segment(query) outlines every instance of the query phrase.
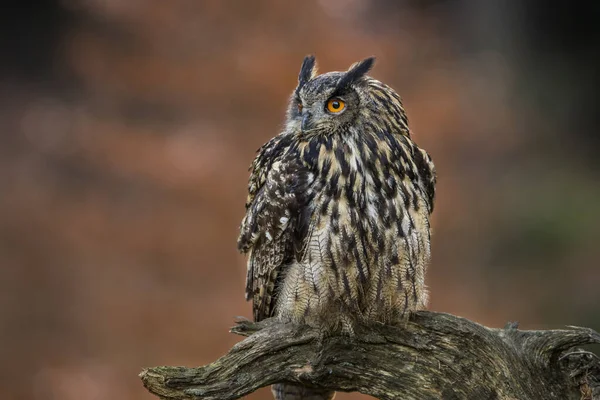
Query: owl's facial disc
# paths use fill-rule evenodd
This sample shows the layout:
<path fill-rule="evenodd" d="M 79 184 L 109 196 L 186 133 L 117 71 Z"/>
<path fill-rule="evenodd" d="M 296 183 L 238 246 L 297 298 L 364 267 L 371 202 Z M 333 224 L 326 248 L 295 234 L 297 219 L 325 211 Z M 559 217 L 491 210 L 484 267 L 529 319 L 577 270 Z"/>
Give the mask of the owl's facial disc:
<path fill-rule="evenodd" d="M 300 109 L 299 117 L 301 121 L 301 129 L 303 133 L 323 131 L 333 132 L 342 122 L 340 119 L 342 115 L 349 111 L 349 104 L 341 97 L 320 98 L 319 98 L 307 100 L 302 100 L 302 106 L 298 108 Z"/>
<path fill-rule="evenodd" d="M 299 122 L 299 126 L 303 134 L 332 134 L 338 132 L 343 126 L 351 123 L 354 118 L 359 107 L 359 97 L 353 87 L 346 87 L 340 91 L 337 85 L 344 73 L 338 72 L 331 72 L 316 77 L 308 81 L 297 91 L 292 108 L 292 117 Z"/>
<path fill-rule="evenodd" d="M 344 126 L 352 123 L 356 115 L 359 104 L 359 100 L 357 94 L 352 91 L 342 95 L 330 96 L 331 89 L 315 96 L 304 96 L 296 100 L 299 106 L 296 118 L 300 121 L 300 126 L 302 133 L 312 133 L 316 134 L 323 133 L 332 134 L 337 132 Z"/>
<path fill-rule="evenodd" d="M 298 78 L 298 83 L 288 114 L 291 118 L 294 125 L 299 127 L 303 134 L 333 134 L 345 131 L 354 123 L 360 107 L 360 99 L 357 89 L 367 72 L 371 69 L 374 63 L 374 58 L 369 58 L 354 64 L 346 72 L 330 72 L 318 76 L 314 56 L 308 56 L 303 61 Z"/>

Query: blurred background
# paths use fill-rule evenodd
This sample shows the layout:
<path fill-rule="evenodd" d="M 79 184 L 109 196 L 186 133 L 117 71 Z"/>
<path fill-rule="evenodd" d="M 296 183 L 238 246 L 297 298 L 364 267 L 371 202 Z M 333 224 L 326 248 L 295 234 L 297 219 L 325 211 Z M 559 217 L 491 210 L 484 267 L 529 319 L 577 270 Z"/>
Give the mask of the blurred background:
<path fill-rule="evenodd" d="M 35 2 L 6 2 L 0 15 L 0 381 L 3 400 L 152 399 L 136 377 L 143 367 L 162 365 L 202 365 L 220 356 L 241 339 L 227 333 L 236 315 L 250 317 L 250 305 L 244 301 L 245 259 L 235 251 L 238 226 L 244 212 L 248 167 L 257 148 L 278 132 L 303 56 L 315 53 L 322 71 L 344 70 L 353 62 L 374 54 L 379 60 L 371 75 L 393 86 L 403 97 L 415 140 L 433 156 L 440 176 L 433 222 L 433 261 L 428 274 L 432 310 L 457 314 L 497 328 L 517 319 L 523 328 L 556 328 L 574 324 L 600 329 L 600 123 L 598 109 L 600 24 L 600 3 L 532 1 L 427 0 L 411 1 L 322 0 L 301 2 L 196 0 L 42 0 Z M 268 388 L 249 396 L 254 399 L 270 399 Z M 361 398 L 359 394 L 339 394 L 338 399 Z"/>

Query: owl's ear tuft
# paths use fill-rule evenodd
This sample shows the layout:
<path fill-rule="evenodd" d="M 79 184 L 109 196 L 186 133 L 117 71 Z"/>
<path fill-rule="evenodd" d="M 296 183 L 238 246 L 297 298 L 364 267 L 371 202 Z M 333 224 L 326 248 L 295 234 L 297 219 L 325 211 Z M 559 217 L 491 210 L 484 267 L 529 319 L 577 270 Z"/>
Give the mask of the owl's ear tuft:
<path fill-rule="evenodd" d="M 375 57 L 370 57 L 359 62 L 353 64 L 343 76 L 342 76 L 337 85 L 337 90 L 343 90 L 349 87 L 353 83 L 361 78 L 370 70 L 371 70 L 375 62 Z"/>
<path fill-rule="evenodd" d="M 315 76 L 316 76 L 317 72 L 315 56 L 313 55 L 309 55 L 304 58 L 298 78 L 298 88 L 300 88 L 307 82 Z"/>

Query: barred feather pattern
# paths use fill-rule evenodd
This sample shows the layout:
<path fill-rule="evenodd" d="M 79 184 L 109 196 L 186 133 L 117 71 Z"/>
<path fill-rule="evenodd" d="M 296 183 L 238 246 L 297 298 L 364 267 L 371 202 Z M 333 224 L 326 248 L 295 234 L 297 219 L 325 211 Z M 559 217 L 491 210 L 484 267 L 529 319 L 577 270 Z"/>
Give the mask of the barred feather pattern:
<path fill-rule="evenodd" d="M 434 206 L 436 174 L 431 157 L 412 140 L 400 96 L 388 86 L 366 75 L 375 60 L 371 58 L 355 64 L 347 71 L 317 75 L 314 57 L 307 57 L 302 66 L 297 86 L 290 100 L 286 124 L 282 132 L 261 147 L 250 169 L 249 191 L 238 241 L 239 250 L 248 255 L 246 298 L 253 301 L 253 313 L 256 321 L 271 317 L 321 328 L 325 332 L 340 330 L 351 334 L 357 323 L 399 323 L 412 311 L 425 308 L 428 297 L 425 282 L 425 274 L 430 258 L 430 215 Z M 273 385 L 273 392 L 277 400 L 330 399 L 334 393 L 286 383 Z M 343 112 L 333 114 L 326 106 L 332 98 L 344 104 Z"/>
<path fill-rule="evenodd" d="M 395 324 L 402 321 L 412 311 L 425 308 L 428 297 L 425 282 L 425 274 L 430 258 L 430 215 L 434 206 L 436 174 L 431 157 L 412 140 L 400 97 L 392 88 L 364 74 L 373 66 L 373 58 L 354 64 L 347 72 L 333 72 L 317 76 L 314 58 L 307 58 L 302 66 L 298 86 L 291 97 L 287 122 L 283 131 L 260 148 L 251 166 L 246 213 L 241 225 L 238 247 L 248 258 L 246 298 L 253 301 L 253 314 L 256 321 L 271 317 L 318 327 L 325 332 L 340 330 L 351 334 L 357 323 L 376 322 Z M 281 400 L 330 400 L 334 393 L 285 383 L 272 386 L 275 398 Z M 343 98 L 349 109 L 338 117 L 327 114 L 323 105 L 331 98 Z"/>
<path fill-rule="evenodd" d="M 276 315 L 290 320 L 321 325 L 357 320 L 392 322 L 399 320 L 409 311 L 425 307 L 427 300 L 424 278 L 430 255 L 430 232 L 429 215 L 433 208 L 435 173 L 431 158 L 410 139 L 406 118 L 397 94 L 384 84 L 369 78 L 367 84 L 369 97 L 358 119 L 365 120 L 334 135 L 321 134 L 305 137 L 285 131 L 262 147 L 252 166 L 246 215 L 243 221 L 239 243 L 240 249 L 248 254 L 247 299 L 253 299 L 255 318 L 260 319 Z"/>
<path fill-rule="evenodd" d="M 289 150 L 290 142 L 289 137 L 279 136 L 269 142 L 259 150 L 259 155 L 253 163 L 247 203 L 247 212 L 242 224 L 238 246 L 241 251 L 248 254 L 248 262 L 246 300 L 253 300 L 254 317 L 257 321 L 273 315 L 272 298 L 278 277 L 284 265 L 289 264 L 293 259 L 294 231 L 293 227 L 297 225 L 298 214 L 312 197 L 313 193 L 314 174 Z"/>

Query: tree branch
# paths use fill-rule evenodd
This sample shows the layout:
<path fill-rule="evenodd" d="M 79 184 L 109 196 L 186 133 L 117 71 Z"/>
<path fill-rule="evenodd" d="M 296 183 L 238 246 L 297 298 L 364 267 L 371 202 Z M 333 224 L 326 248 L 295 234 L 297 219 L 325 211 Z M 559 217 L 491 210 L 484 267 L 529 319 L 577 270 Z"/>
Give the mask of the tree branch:
<path fill-rule="evenodd" d="M 566 330 L 528 331 L 517 330 L 516 324 L 509 324 L 503 329 L 490 329 L 465 319 L 442 313 L 417 312 L 402 326 L 375 325 L 358 329 L 353 336 L 323 336 L 315 329 L 267 320 L 260 323 L 240 322 L 231 332 L 249 337 L 235 345 L 225 356 L 206 366 L 197 368 L 173 367 L 157 367 L 144 370 L 140 375 L 144 385 L 149 391 L 163 399 L 236 399 L 270 384 L 287 381 L 325 389 L 350 392 L 356 391 L 381 399 L 479 399 L 520 400 L 535 399 L 590 400 L 600 399 L 600 360 L 592 353 L 576 349 L 577 346 L 600 343 L 600 334 L 588 328 L 570 327 Z"/>

